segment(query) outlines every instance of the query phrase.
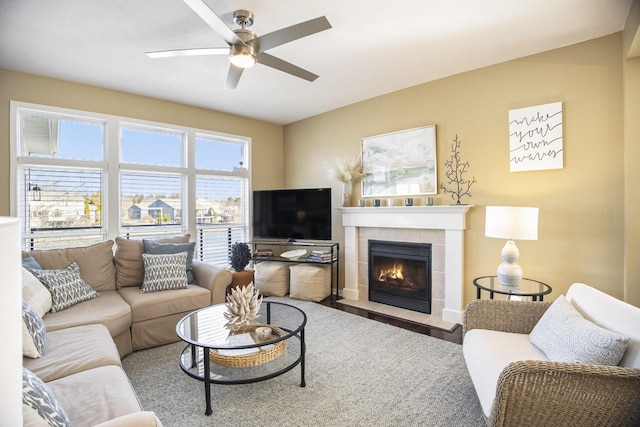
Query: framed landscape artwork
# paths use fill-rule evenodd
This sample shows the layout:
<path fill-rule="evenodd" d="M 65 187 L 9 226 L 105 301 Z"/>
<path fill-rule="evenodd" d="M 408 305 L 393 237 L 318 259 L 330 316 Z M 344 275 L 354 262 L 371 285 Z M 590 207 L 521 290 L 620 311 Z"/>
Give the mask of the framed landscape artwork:
<path fill-rule="evenodd" d="M 362 193 L 363 197 L 375 197 L 437 194 L 436 147 L 436 128 L 434 124 L 424 127 L 417 128 L 364 138 L 362 140 L 362 162 L 363 168 Z"/>

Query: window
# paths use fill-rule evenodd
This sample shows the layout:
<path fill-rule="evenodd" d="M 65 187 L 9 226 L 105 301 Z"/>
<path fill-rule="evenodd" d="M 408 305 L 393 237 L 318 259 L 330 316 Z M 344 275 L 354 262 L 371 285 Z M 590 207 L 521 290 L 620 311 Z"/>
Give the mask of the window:
<path fill-rule="evenodd" d="M 19 197 L 24 230 L 24 246 L 26 250 L 41 249 L 60 245 L 89 245 L 106 239 L 106 234 L 103 225 L 102 207 L 103 203 L 103 181 L 104 171 L 97 169 L 70 169 L 35 167 L 23 167 L 19 182 Z"/>
<path fill-rule="evenodd" d="M 217 264 L 229 259 L 231 245 L 238 241 L 248 241 L 248 236 L 249 208 L 248 204 L 249 194 L 247 169 L 242 166 L 246 164 L 246 145 L 232 139 L 213 138 L 198 134 L 196 138 L 196 165 L 197 171 L 195 187 L 196 199 L 196 217 L 200 260 L 210 260 Z"/>
<path fill-rule="evenodd" d="M 248 139 L 164 124 L 145 122 L 106 115 L 12 102 L 12 169 L 12 212 L 23 219 L 23 246 L 24 250 L 87 245 L 121 236 L 131 238 L 154 238 L 189 233 L 196 242 L 197 259 L 227 266 L 231 245 L 237 241 L 247 241 L 249 236 L 248 205 L 249 200 Z"/>
<path fill-rule="evenodd" d="M 187 139 L 185 131 L 166 129 L 155 126 L 143 126 L 127 123 L 120 128 L 120 147 L 121 153 L 120 174 L 120 234 L 129 237 L 143 237 L 184 234 L 187 230 L 188 218 L 184 222 L 182 213 L 185 209 L 186 170 L 184 153 Z"/>
<path fill-rule="evenodd" d="M 152 227 L 168 229 L 169 232 L 179 233 L 183 232 L 182 223 L 183 177 L 178 174 L 159 174 L 122 172 L 120 188 L 121 212 L 121 233 L 130 234 L 136 234 L 135 229 L 138 229 L 137 234 L 149 234 L 141 229 Z M 162 233 L 166 234 L 167 230 Z"/>

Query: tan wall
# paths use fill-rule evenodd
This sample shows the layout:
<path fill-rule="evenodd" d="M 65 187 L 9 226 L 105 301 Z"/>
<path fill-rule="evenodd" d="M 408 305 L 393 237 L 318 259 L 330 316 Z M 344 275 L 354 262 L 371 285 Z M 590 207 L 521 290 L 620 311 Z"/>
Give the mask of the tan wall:
<path fill-rule="evenodd" d="M 252 175 L 253 186 L 257 189 L 264 188 L 283 187 L 283 126 L 177 103 L 79 84 L 0 69 L 0 215 L 9 215 L 9 104 L 11 100 L 68 108 L 184 126 L 245 136 L 252 138 L 252 159 L 261 159 L 253 162 Z"/>
<path fill-rule="evenodd" d="M 627 301 L 640 307 L 640 220 L 640 192 L 638 188 L 640 182 L 640 129 L 640 76 L 640 1 L 636 0 L 630 10 L 623 34 L 624 75 L 625 153 L 625 230 L 626 241 L 625 252 L 625 281 L 626 285 L 625 292 Z"/>
<path fill-rule="evenodd" d="M 338 206 L 340 186 L 324 177 L 323 161 L 331 162 L 337 157 L 350 158 L 360 152 L 362 137 L 432 124 L 437 124 L 438 175 L 442 183 L 444 160 L 448 159 L 451 142 L 457 134 L 462 141 L 462 157 L 471 163 L 471 174 L 478 180 L 472 189 L 473 198 L 462 201 L 475 206 L 468 215 L 466 238 L 464 279 L 464 301 L 475 298 L 472 278 L 495 273 L 504 241 L 484 236 L 485 205 L 539 206 L 539 240 L 517 242 L 521 252 L 520 262 L 526 276 L 548 282 L 553 288 L 552 299 L 565 292 L 572 282 L 586 282 L 619 298 L 623 298 L 624 268 L 624 166 L 621 33 L 435 81 L 349 106 L 285 126 L 285 182 L 288 187 L 322 186 L 331 185 L 334 190 L 334 206 Z M 563 102 L 564 130 L 564 169 L 514 173 L 509 172 L 509 153 L 508 110 L 557 101 Z M 334 239 L 344 241 L 339 215 L 334 212 Z M 443 205 L 452 202 L 440 193 L 437 201 Z"/>

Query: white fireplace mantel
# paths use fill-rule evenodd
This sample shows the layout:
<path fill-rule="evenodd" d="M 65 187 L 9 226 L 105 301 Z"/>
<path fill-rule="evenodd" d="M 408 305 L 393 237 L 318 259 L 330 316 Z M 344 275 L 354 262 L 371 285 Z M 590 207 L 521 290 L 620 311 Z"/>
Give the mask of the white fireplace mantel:
<path fill-rule="evenodd" d="M 463 307 L 463 275 L 464 231 L 466 227 L 466 212 L 473 206 L 467 205 L 440 206 L 382 207 L 368 207 L 340 208 L 344 228 L 345 284 L 342 294 L 346 299 L 359 300 L 358 277 L 358 247 L 359 229 L 367 227 L 374 228 L 392 228 L 438 230 L 445 230 L 445 299 L 442 320 L 455 323 L 461 323 Z"/>

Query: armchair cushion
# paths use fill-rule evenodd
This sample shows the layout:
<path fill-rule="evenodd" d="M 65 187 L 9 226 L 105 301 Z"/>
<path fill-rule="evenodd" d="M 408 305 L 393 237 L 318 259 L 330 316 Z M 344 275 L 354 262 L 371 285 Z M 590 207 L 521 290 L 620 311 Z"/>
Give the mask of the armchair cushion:
<path fill-rule="evenodd" d="M 482 329 L 475 329 L 465 333 L 463 351 L 466 364 L 484 413 L 487 418 L 490 414 L 492 406 L 496 393 L 496 388 L 500 374 L 508 364 L 520 360 L 534 360 L 543 361 L 548 360 L 545 354 L 531 343 L 528 335 L 523 334 Z"/>
<path fill-rule="evenodd" d="M 548 356 L 550 360 L 562 362 L 594 364 L 614 366 L 618 364 L 622 358 L 626 349 L 629 338 L 601 327 L 585 319 L 577 310 L 564 296 L 560 296 L 548 309 L 533 329 L 530 335 L 531 342 Z"/>

